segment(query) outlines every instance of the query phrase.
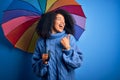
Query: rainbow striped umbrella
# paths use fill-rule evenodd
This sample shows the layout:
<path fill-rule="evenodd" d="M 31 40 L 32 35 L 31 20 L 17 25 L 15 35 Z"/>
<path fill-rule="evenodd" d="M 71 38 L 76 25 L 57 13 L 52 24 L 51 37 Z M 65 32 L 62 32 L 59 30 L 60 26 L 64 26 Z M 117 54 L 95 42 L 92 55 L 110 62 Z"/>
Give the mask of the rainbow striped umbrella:
<path fill-rule="evenodd" d="M 9 6 L 4 12 L 3 18 L 2 27 L 4 34 L 9 41 L 16 47 L 24 51 L 26 51 L 32 53 L 33 53 L 35 46 L 36 41 L 38 38 L 38 36 L 36 32 L 35 31 L 36 26 L 40 18 L 41 14 L 43 14 L 50 11 L 58 9 L 63 9 L 71 13 L 71 14 L 74 18 L 76 22 L 75 27 L 74 25 L 75 30 L 75 34 L 74 35 L 77 41 L 81 35 L 84 31 L 85 27 L 86 18 L 82 9 L 81 5 L 79 4 L 74 0 L 13 0 L 13 1 Z"/>

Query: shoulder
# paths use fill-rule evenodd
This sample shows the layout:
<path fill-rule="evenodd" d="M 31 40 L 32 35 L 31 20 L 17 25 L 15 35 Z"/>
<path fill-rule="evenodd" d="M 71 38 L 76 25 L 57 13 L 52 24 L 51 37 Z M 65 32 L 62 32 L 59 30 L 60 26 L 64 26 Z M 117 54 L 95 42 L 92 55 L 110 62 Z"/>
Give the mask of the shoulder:
<path fill-rule="evenodd" d="M 75 37 L 71 34 L 70 35 L 70 41 L 76 42 L 76 41 Z"/>
<path fill-rule="evenodd" d="M 40 42 L 44 40 L 43 38 L 39 37 L 37 40 L 37 42 Z"/>
<path fill-rule="evenodd" d="M 42 38 L 38 38 L 36 42 L 36 45 L 42 45 L 44 43 L 44 39 Z"/>

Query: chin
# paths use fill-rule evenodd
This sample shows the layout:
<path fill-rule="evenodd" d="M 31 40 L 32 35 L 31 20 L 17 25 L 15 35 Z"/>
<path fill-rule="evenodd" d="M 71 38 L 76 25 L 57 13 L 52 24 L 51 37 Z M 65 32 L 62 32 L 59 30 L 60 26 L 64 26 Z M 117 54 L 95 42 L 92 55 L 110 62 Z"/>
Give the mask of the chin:
<path fill-rule="evenodd" d="M 63 32 L 63 30 L 59 30 L 58 32 Z"/>

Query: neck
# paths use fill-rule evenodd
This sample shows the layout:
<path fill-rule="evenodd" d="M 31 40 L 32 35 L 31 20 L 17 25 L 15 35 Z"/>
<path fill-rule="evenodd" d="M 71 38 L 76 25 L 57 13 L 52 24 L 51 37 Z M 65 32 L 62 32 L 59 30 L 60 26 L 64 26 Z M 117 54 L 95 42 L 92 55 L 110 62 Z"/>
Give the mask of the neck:
<path fill-rule="evenodd" d="M 51 34 L 56 34 L 57 33 L 53 28 L 51 31 Z"/>

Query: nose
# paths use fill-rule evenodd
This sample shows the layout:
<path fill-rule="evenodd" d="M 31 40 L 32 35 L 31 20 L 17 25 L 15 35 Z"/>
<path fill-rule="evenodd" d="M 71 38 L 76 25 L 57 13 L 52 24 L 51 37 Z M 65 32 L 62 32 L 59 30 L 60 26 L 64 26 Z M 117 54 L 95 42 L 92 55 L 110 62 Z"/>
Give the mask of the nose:
<path fill-rule="evenodd" d="M 65 21 L 63 19 L 60 23 L 64 25 L 65 25 Z"/>

